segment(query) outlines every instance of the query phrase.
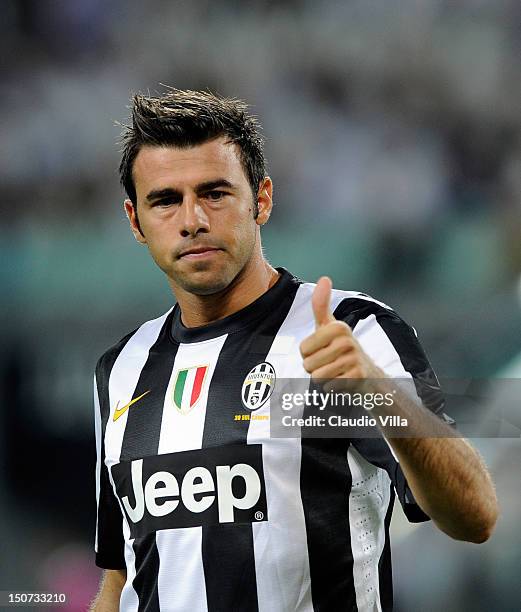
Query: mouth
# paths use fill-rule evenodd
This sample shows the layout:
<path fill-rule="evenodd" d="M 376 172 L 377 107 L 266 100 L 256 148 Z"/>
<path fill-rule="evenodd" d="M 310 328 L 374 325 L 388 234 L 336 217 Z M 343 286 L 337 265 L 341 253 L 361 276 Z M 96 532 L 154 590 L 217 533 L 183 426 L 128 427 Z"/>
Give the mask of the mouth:
<path fill-rule="evenodd" d="M 222 249 L 214 247 L 206 247 L 194 247 L 181 252 L 178 257 L 179 259 L 196 260 L 202 259 L 213 256 L 216 253 L 222 250 Z"/>

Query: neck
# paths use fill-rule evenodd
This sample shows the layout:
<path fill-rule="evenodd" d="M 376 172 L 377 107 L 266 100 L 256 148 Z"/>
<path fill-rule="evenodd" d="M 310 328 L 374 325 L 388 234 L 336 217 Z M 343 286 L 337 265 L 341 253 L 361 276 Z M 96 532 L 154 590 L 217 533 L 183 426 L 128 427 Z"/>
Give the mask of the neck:
<path fill-rule="evenodd" d="M 210 295 L 198 295 L 187 292 L 177 287 L 174 291 L 181 311 L 181 322 L 188 328 L 203 326 L 228 316 L 242 309 L 257 299 L 273 286 L 279 277 L 279 273 L 263 258 L 257 262 L 251 261 L 246 265 L 228 287 L 221 291 Z"/>

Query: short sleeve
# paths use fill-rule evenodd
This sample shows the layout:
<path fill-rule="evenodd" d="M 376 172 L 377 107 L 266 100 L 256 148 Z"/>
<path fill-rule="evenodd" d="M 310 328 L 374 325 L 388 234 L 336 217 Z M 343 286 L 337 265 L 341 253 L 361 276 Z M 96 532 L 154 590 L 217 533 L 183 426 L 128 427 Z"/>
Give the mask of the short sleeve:
<path fill-rule="evenodd" d="M 108 416 L 108 410 L 104 410 L 103 391 L 94 376 L 94 405 L 96 449 L 96 523 L 95 546 L 95 560 L 98 567 L 109 569 L 125 569 L 124 544 L 122 528 L 123 522 L 122 512 L 113 490 L 109 477 L 108 469 L 105 463 L 104 433 Z"/>
<path fill-rule="evenodd" d="M 410 522 L 421 522 L 430 520 L 430 518 L 421 508 L 417 503 L 409 487 L 399 463 L 395 458 L 386 440 L 383 438 L 366 438 L 353 440 L 352 444 L 359 453 L 363 457 L 372 464 L 385 470 L 389 476 L 404 512 L 407 518 Z"/>
<path fill-rule="evenodd" d="M 455 421 L 444 412 L 445 400 L 437 378 L 419 341 L 415 330 L 386 305 L 365 296 L 364 298 L 347 299 L 340 303 L 334 314 L 337 319 L 341 319 L 350 325 L 354 335 L 365 352 L 386 375 L 395 378 L 412 378 L 418 396 L 424 406 L 449 425 L 455 426 Z M 353 440 L 353 445 L 366 460 L 387 472 L 392 482 L 405 514 L 411 522 L 425 521 L 430 519 L 416 502 L 407 482 L 404 474 L 389 444 L 383 437 L 377 438 Z"/>

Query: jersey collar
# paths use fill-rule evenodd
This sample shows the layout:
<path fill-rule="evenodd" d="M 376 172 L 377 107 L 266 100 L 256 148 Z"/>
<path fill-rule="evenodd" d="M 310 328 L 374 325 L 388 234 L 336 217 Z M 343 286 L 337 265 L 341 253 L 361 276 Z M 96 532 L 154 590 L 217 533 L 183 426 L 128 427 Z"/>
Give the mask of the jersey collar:
<path fill-rule="evenodd" d="M 262 295 L 244 308 L 226 317 L 203 326 L 189 328 L 185 327 L 181 320 L 181 313 L 178 303 L 174 308 L 172 313 L 171 336 L 174 341 L 184 343 L 205 341 L 226 334 L 237 332 L 253 323 L 275 309 L 282 302 L 283 298 L 291 287 L 302 282 L 281 266 L 276 268 L 280 275 L 276 283 Z"/>

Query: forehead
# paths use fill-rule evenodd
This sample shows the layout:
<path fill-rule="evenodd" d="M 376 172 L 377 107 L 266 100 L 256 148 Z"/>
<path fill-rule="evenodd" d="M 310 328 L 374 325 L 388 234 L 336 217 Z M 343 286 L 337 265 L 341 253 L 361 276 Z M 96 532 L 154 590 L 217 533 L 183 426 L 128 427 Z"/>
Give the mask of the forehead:
<path fill-rule="evenodd" d="M 228 142 L 222 137 L 192 147 L 182 148 L 171 146 L 143 146 L 136 157 L 133 167 L 133 177 L 138 197 L 141 197 L 151 189 L 170 187 L 181 189 L 192 186 L 204 181 L 219 178 L 225 178 L 236 185 L 247 180 L 239 156 L 239 150 L 237 145 Z"/>

